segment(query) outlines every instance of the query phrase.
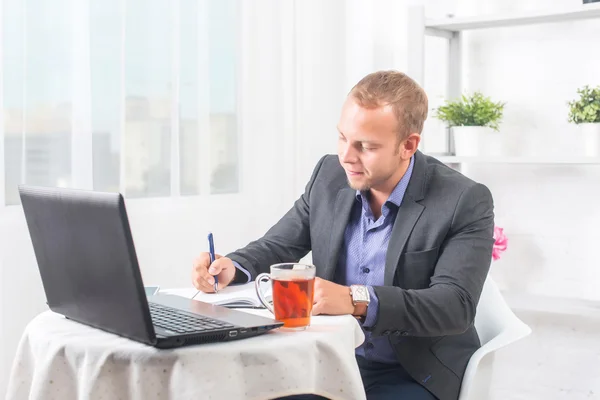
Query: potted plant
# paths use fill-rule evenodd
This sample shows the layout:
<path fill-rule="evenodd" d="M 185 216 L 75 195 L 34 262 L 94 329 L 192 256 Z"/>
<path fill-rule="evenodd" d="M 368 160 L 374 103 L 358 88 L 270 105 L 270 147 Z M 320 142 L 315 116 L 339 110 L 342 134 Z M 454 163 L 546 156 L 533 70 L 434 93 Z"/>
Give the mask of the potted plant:
<path fill-rule="evenodd" d="M 498 130 L 498 125 L 502 118 L 505 104 L 493 101 L 479 92 L 475 92 L 471 95 L 462 95 L 460 99 L 449 101 L 435 110 L 435 117 L 447 123 L 454 141 L 455 154 L 459 156 L 502 155 L 502 142 Z"/>
<path fill-rule="evenodd" d="M 568 102 L 569 110 L 568 121 L 578 125 L 580 137 L 580 142 L 583 147 L 583 151 L 586 156 L 595 157 L 600 157 L 600 86 L 593 88 L 587 85 L 576 90 L 579 95 L 579 99 Z"/>

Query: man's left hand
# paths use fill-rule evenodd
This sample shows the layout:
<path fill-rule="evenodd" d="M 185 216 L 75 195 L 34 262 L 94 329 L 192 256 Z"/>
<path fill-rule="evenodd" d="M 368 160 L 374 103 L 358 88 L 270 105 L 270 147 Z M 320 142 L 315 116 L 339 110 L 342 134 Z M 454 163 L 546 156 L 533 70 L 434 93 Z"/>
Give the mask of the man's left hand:
<path fill-rule="evenodd" d="M 352 314 L 355 308 L 350 293 L 350 288 L 346 286 L 340 285 L 317 277 L 315 278 L 314 291 L 314 304 L 312 312 L 313 315 L 325 314 L 330 315 L 339 315 Z"/>

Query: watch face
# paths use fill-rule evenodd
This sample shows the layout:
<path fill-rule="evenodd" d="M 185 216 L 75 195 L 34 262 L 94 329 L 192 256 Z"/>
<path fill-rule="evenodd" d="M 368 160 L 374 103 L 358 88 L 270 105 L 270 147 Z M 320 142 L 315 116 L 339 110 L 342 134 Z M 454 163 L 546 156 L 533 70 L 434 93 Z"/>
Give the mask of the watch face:
<path fill-rule="evenodd" d="M 369 297 L 367 288 L 364 286 L 356 286 L 354 289 L 354 294 L 353 296 L 355 301 L 367 301 Z"/>

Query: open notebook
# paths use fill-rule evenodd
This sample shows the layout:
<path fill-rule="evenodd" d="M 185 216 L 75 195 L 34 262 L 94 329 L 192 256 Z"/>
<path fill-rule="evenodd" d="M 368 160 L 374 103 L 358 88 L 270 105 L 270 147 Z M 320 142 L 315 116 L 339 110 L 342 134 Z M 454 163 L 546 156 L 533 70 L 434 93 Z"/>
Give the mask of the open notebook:
<path fill-rule="evenodd" d="M 259 300 L 255 290 L 254 281 L 246 284 L 228 286 L 217 293 L 203 293 L 194 288 L 172 289 L 161 290 L 159 294 L 169 294 L 176 295 L 209 303 L 225 306 L 231 308 L 264 308 Z M 266 290 L 266 300 L 272 302 L 272 296 L 270 290 Z"/>

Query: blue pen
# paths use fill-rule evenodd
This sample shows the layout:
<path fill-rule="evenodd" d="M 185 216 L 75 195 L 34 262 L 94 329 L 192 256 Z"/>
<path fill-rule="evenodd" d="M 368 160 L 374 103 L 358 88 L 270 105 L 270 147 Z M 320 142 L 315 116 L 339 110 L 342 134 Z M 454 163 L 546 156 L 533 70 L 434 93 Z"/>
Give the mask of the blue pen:
<path fill-rule="evenodd" d="M 213 237 L 213 233 L 209 233 L 208 236 L 209 247 L 210 261 L 211 264 L 216 260 L 215 253 Z M 215 293 L 218 292 L 218 277 L 214 275 L 214 289 Z"/>

